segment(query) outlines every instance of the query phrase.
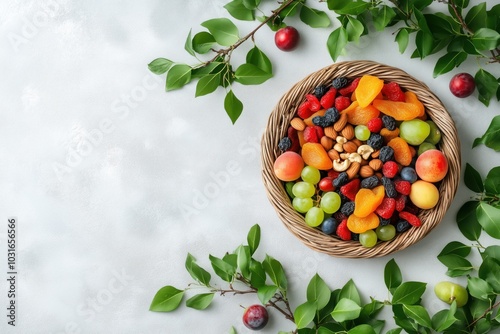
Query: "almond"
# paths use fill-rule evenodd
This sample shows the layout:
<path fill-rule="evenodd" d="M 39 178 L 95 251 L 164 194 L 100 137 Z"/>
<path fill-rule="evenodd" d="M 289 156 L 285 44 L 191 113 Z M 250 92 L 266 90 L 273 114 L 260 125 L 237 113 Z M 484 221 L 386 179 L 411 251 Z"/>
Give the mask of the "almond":
<path fill-rule="evenodd" d="M 342 130 L 340 134 L 348 140 L 352 140 L 355 136 L 355 134 L 353 126 L 351 124 L 347 124 Z"/>
<path fill-rule="evenodd" d="M 360 171 L 360 163 L 354 161 L 353 163 L 352 161 L 349 167 L 346 171 L 347 174 L 350 180 L 357 176 L 359 171 Z"/>
<path fill-rule="evenodd" d="M 383 163 L 380 159 L 372 159 L 371 161 L 370 159 L 369 165 L 374 171 L 378 171 L 382 169 Z"/>
<path fill-rule="evenodd" d="M 359 171 L 359 175 L 364 178 L 370 177 L 370 176 L 374 175 L 374 170 L 368 165 L 364 165 L 363 167 L 362 165 Z"/>
<path fill-rule="evenodd" d="M 344 151 L 348 153 L 352 153 L 356 152 L 358 147 L 357 146 L 354 142 L 350 141 L 349 141 L 345 143 L 344 142 L 343 147 Z"/>
<path fill-rule="evenodd" d="M 331 160 L 335 160 L 340 159 L 340 155 L 339 152 L 338 152 L 334 149 L 330 149 L 327 153 Z"/>
<path fill-rule="evenodd" d="M 302 131 L 305 129 L 306 125 L 302 119 L 298 117 L 295 117 L 290 121 L 290 125 L 295 129 L 298 131 Z"/>
<path fill-rule="evenodd" d="M 330 138 L 335 139 L 338 135 L 337 130 L 336 132 L 333 126 L 329 126 L 324 128 L 324 132 L 325 136 L 329 137 Z"/>
<path fill-rule="evenodd" d="M 325 149 L 327 151 L 333 148 L 334 142 L 334 140 L 333 139 L 326 136 L 326 135 L 322 137 L 321 136 L 320 142 L 321 144 Z"/>
<path fill-rule="evenodd" d="M 377 151 L 374 151 L 371 155 L 372 158 L 378 158 L 380 154 L 380 150 L 375 150 Z"/>
<path fill-rule="evenodd" d="M 362 141 L 356 138 L 353 138 L 352 141 L 353 142 L 359 147 L 360 146 L 363 144 Z"/>
<path fill-rule="evenodd" d="M 346 113 L 342 113 L 340 116 L 340 118 L 335 122 L 333 126 L 335 131 L 339 132 L 343 130 L 347 123 L 348 119 L 348 118 Z"/>

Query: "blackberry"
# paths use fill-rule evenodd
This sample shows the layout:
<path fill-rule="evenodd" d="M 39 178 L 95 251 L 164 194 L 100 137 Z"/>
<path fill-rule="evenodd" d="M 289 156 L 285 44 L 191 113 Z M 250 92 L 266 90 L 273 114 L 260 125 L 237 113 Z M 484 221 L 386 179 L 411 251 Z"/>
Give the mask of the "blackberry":
<path fill-rule="evenodd" d="M 328 122 L 332 122 L 331 123 L 330 125 L 334 123 L 340 118 L 340 114 L 338 110 L 334 107 L 328 109 L 327 110 L 324 115 L 324 118 L 327 119 Z"/>
<path fill-rule="evenodd" d="M 346 184 L 349 180 L 349 178 L 346 172 L 341 172 L 338 176 L 338 177 L 334 179 L 333 184 L 334 186 L 338 188 Z"/>
<path fill-rule="evenodd" d="M 388 146 L 384 146 L 380 149 L 380 153 L 379 158 L 382 162 L 386 162 L 394 159 L 394 150 L 392 147 Z"/>
<path fill-rule="evenodd" d="M 379 180 L 377 176 L 373 175 L 362 180 L 360 184 L 360 187 L 363 188 L 372 189 L 379 185 Z"/>
<path fill-rule="evenodd" d="M 371 133 L 370 136 L 367 141 L 367 144 L 373 148 L 375 150 L 377 150 L 384 146 L 384 141 L 383 137 L 380 134 L 376 133 Z"/>
<path fill-rule="evenodd" d="M 349 216 L 354 213 L 355 203 L 351 201 L 348 202 L 344 203 L 341 208 L 341 213 L 347 216 Z"/>
<path fill-rule="evenodd" d="M 382 121 L 384 125 L 384 127 L 391 131 L 395 130 L 396 128 L 396 123 L 395 119 L 391 116 L 385 115 L 382 116 Z"/>
<path fill-rule="evenodd" d="M 407 221 L 403 219 L 402 219 L 398 221 L 396 225 L 396 232 L 401 233 L 406 231 L 411 228 L 412 225 Z"/>
<path fill-rule="evenodd" d="M 387 219 L 383 218 L 379 216 L 380 225 L 382 226 L 389 225 L 391 221 L 390 217 L 389 219 Z"/>
<path fill-rule="evenodd" d="M 278 145 L 278 148 L 283 152 L 287 151 L 292 145 L 292 142 L 290 138 L 289 137 L 285 137 L 281 139 Z"/>
<path fill-rule="evenodd" d="M 339 77 L 334 79 L 333 79 L 332 83 L 332 87 L 336 88 L 334 89 L 339 89 L 345 87 L 348 83 L 348 81 L 346 77 Z"/>
<path fill-rule="evenodd" d="M 399 195 L 398 194 L 392 181 L 388 178 L 384 176 L 384 177 L 381 178 L 381 181 L 384 187 L 385 191 L 387 197 L 391 198 L 395 198 Z"/>
<path fill-rule="evenodd" d="M 319 85 L 321 86 L 317 86 L 314 90 L 314 95 L 319 99 L 330 89 L 325 85 Z"/>

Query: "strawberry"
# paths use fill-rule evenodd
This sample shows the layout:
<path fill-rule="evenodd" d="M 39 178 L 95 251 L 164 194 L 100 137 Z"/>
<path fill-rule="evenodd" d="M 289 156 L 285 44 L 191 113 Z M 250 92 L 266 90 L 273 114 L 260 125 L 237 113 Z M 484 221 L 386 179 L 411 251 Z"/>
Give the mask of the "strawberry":
<path fill-rule="evenodd" d="M 332 87 L 321 97 L 320 102 L 321 106 L 325 109 L 327 109 L 331 108 L 334 104 L 335 96 L 336 98 L 337 90 L 334 88 Z"/>
<path fill-rule="evenodd" d="M 342 96 L 350 96 L 350 94 L 352 94 L 357 87 L 361 78 L 359 77 L 355 79 L 354 79 L 349 85 L 343 88 L 339 89 L 338 93 L 339 92 Z"/>
<path fill-rule="evenodd" d="M 314 112 L 318 111 L 321 109 L 321 105 L 320 102 L 317 97 L 313 94 L 307 94 L 306 96 L 306 100 L 309 102 L 310 106 L 310 110 Z"/>
<path fill-rule="evenodd" d="M 403 91 L 401 89 L 398 83 L 394 82 L 385 83 L 382 89 L 382 94 L 386 96 L 389 100 L 403 102 L 405 102 L 405 95 Z"/>
<path fill-rule="evenodd" d="M 394 198 L 384 197 L 381 204 L 379 205 L 375 211 L 378 216 L 384 218 L 384 219 L 388 219 L 391 217 L 395 210 L 396 206 L 396 201 Z"/>
<path fill-rule="evenodd" d="M 304 139 L 306 142 L 317 143 L 319 142 L 317 131 L 314 126 L 308 126 L 303 130 Z"/>
<path fill-rule="evenodd" d="M 324 136 L 324 132 L 323 127 L 322 127 L 318 125 L 314 125 L 314 130 L 315 128 L 318 138 L 320 139 Z"/>
<path fill-rule="evenodd" d="M 403 211 L 405 209 L 407 201 L 407 196 L 399 194 L 398 195 L 395 199 L 396 203 L 396 205 L 395 210 L 399 212 Z"/>
<path fill-rule="evenodd" d="M 411 213 L 406 211 L 403 211 L 399 213 L 399 217 L 407 221 L 412 225 L 417 227 L 422 225 L 420 224 L 422 224 L 420 219 L 415 215 Z"/>
<path fill-rule="evenodd" d="M 354 202 L 356 195 L 360 188 L 360 179 L 353 179 L 353 180 L 344 185 L 340 187 L 340 192 L 346 197 L 350 200 Z"/>
<path fill-rule="evenodd" d="M 335 100 L 335 108 L 339 111 L 341 111 L 345 109 L 350 106 L 351 102 L 350 98 L 346 96 L 338 96 Z"/>
<path fill-rule="evenodd" d="M 352 239 L 352 235 L 350 230 L 348 229 L 347 224 L 347 219 L 343 219 L 339 225 L 338 226 L 336 232 L 337 236 L 341 239 L 347 241 Z"/>
<path fill-rule="evenodd" d="M 298 108 L 297 114 L 300 118 L 305 119 L 311 116 L 314 112 L 310 109 L 310 105 L 309 101 L 304 101 Z"/>
<path fill-rule="evenodd" d="M 289 151 L 293 151 L 298 153 L 300 149 L 300 142 L 298 136 L 297 130 L 295 129 L 291 126 L 290 125 L 287 131 L 287 135 L 290 139 L 292 143 L 291 146 L 288 150 Z"/>

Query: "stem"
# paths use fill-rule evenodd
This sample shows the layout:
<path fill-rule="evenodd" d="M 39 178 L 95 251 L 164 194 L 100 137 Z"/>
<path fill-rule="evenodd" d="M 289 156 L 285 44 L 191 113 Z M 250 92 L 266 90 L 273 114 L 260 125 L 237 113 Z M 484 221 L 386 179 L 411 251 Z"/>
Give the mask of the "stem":
<path fill-rule="evenodd" d="M 486 317 L 486 315 L 496 307 L 500 306 L 500 301 L 498 301 L 487 309 L 485 311 L 483 314 L 468 325 L 468 328 L 472 328 L 479 320 Z"/>

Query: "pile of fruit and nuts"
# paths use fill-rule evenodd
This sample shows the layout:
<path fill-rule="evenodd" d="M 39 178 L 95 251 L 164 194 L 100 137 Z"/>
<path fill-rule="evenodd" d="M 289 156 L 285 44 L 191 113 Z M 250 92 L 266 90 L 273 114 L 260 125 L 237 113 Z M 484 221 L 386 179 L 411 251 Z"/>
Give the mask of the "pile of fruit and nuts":
<path fill-rule="evenodd" d="M 414 92 L 403 90 L 397 82 L 387 82 L 375 76 L 366 75 L 356 78 L 334 78 L 331 85 L 321 85 L 305 96 L 289 125 L 286 137 L 282 138 L 278 145 L 281 153 L 274 162 L 274 173 L 283 182 L 295 210 L 304 215 L 306 224 L 343 240 L 358 240 L 365 247 L 373 247 L 379 241 L 390 241 L 397 234 L 422 224 L 419 215 L 420 210 L 430 209 L 437 205 L 439 198 L 438 184 L 448 172 L 447 158 L 439 149 L 441 134 L 435 123 L 428 118 L 425 108 Z"/>

